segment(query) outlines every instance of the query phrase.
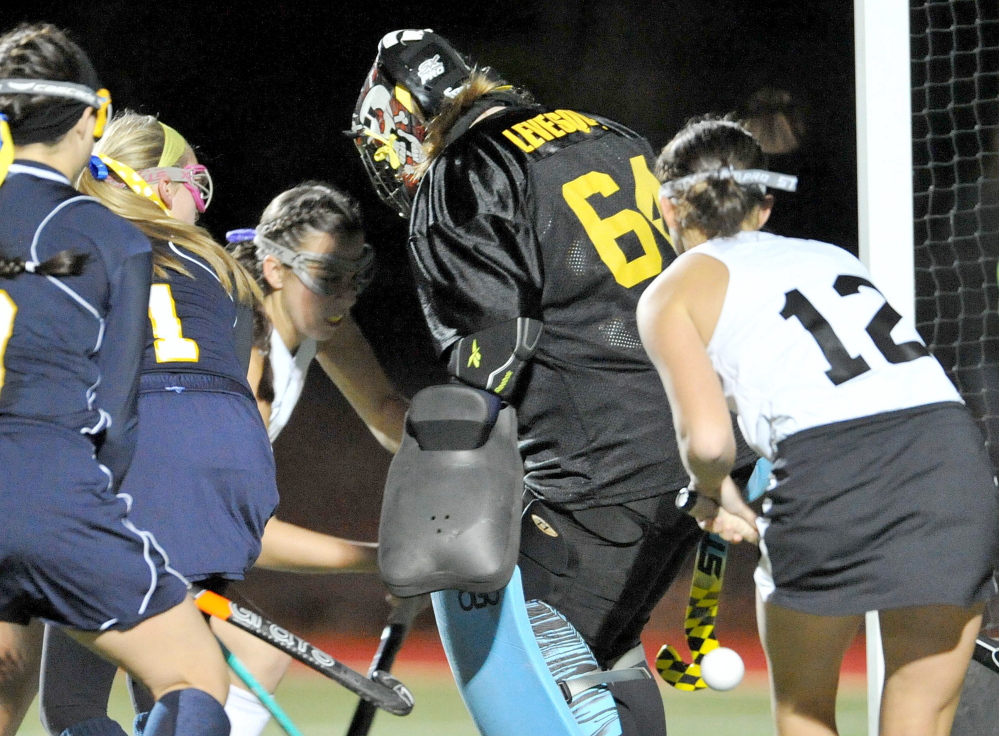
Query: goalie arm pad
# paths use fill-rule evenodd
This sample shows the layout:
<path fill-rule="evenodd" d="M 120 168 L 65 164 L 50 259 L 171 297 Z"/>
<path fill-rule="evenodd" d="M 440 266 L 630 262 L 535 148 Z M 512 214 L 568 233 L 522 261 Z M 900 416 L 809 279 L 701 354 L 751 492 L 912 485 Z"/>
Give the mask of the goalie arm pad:
<path fill-rule="evenodd" d="M 462 382 L 499 396 L 505 399 L 512 395 L 523 367 L 535 352 L 542 330 L 542 323 L 535 319 L 520 317 L 482 330 L 460 339 L 451 348 L 448 371 Z"/>

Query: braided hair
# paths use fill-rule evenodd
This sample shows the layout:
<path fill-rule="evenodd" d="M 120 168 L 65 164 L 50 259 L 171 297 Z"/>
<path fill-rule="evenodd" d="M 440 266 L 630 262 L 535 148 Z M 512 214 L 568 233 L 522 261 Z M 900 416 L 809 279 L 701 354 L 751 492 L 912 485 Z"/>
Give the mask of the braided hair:
<path fill-rule="evenodd" d="M 311 232 L 325 233 L 333 236 L 363 233 L 364 229 L 360 206 L 352 196 L 330 185 L 315 181 L 309 181 L 283 192 L 273 199 L 265 209 L 255 230 L 257 234 L 294 251 L 300 251 L 302 238 Z M 231 252 L 256 278 L 265 295 L 272 291 L 263 276 L 262 261 L 252 240 L 248 239 L 233 244 Z"/>
<path fill-rule="evenodd" d="M 31 273 L 50 276 L 76 276 L 82 274 L 90 254 L 80 253 L 64 249 L 42 263 L 37 263 L 19 258 L 0 258 L 0 278 L 14 278 L 24 273 Z"/>
<path fill-rule="evenodd" d="M 726 169 L 754 169 L 762 166 L 764 157 L 759 143 L 743 125 L 729 117 L 705 116 L 692 119 L 664 148 L 656 162 L 655 173 L 660 182 L 671 181 L 702 172 L 720 172 Z M 735 236 L 741 229 L 742 224 L 752 211 L 766 202 L 766 194 L 762 188 L 753 184 L 741 184 L 731 177 L 708 176 L 673 195 L 678 224 L 682 230 L 697 229 L 708 238 Z"/>
<path fill-rule="evenodd" d="M 265 296 L 273 291 L 263 275 L 262 259 L 253 240 L 255 233 L 295 251 L 301 250 L 301 239 L 311 232 L 322 232 L 332 236 L 363 233 L 364 228 L 359 204 L 348 194 L 330 185 L 315 181 L 309 181 L 278 194 L 266 207 L 256 228 L 252 230 L 233 230 L 228 235 L 230 252 L 241 265 L 253 275 Z M 255 312 L 253 345 L 263 355 L 263 372 L 257 391 L 257 398 L 267 402 L 274 401 L 273 377 L 269 359 L 271 323 L 261 306 Z"/>

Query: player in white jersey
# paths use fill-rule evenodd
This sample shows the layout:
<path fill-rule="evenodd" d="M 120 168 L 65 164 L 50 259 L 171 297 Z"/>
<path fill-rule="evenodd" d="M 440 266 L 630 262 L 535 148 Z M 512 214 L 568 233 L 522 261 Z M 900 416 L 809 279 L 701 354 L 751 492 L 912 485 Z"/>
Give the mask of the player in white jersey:
<path fill-rule="evenodd" d="M 391 383 L 350 313 L 358 294 L 370 280 L 374 266 L 371 246 L 365 243 L 359 206 L 351 197 L 327 185 L 312 181 L 282 192 L 266 207 L 256 228 L 229 232 L 235 255 L 257 278 L 265 295 L 255 334 L 248 378 L 273 443 L 285 427 L 302 393 L 309 365 L 316 360 L 378 440 L 391 453 L 399 447 L 408 402 Z M 293 572 L 376 571 L 374 547 L 301 528 L 272 517 L 265 531 L 259 566 Z M 291 661 L 287 655 L 265 643 L 248 637 L 238 656 L 264 675 L 258 679 L 268 690 L 276 688 Z M 232 716 L 232 736 L 258 736 L 270 715 L 251 693 L 242 691 L 241 713 Z"/>
<path fill-rule="evenodd" d="M 760 599 L 760 631 L 768 654 L 778 735 L 835 735 L 835 699 L 841 660 L 868 610 L 880 610 L 887 675 L 881 711 L 881 736 L 947 735 L 979 628 L 984 601 L 996 594 L 993 570 L 999 536 L 999 499 L 980 433 L 939 364 L 929 353 L 912 324 L 892 310 L 858 259 L 834 245 L 761 233 L 774 203 L 765 186 L 793 190 L 793 178 L 761 170 L 763 158 L 757 141 L 739 123 L 706 117 L 689 123 L 664 149 L 657 163 L 661 207 L 680 257 L 647 290 L 637 310 L 641 337 L 666 387 L 690 484 L 677 503 L 703 525 L 733 541 L 759 539 L 763 555 L 757 577 Z M 761 520 L 740 498 L 728 478 L 735 446 L 727 411 L 736 410 L 747 442 L 773 461 L 778 484 L 769 493 Z"/>

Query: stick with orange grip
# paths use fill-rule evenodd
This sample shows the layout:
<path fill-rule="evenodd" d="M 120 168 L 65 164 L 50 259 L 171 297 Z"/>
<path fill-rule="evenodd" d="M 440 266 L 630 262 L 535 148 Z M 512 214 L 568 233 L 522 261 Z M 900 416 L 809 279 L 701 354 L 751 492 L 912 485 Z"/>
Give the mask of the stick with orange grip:
<path fill-rule="evenodd" d="M 394 715 L 406 715 L 411 712 L 413 705 L 413 696 L 403 684 L 387 673 L 380 670 L 374 671 L 369 678 L 343 664 L 328 654 L 250 609 L 238 605 L 226 598 L 211 591 L 194 589 L 194 600 L 202 612 L 227 622 L 269 643 L 304 664 L 350 690 L 366 701 Z"/>

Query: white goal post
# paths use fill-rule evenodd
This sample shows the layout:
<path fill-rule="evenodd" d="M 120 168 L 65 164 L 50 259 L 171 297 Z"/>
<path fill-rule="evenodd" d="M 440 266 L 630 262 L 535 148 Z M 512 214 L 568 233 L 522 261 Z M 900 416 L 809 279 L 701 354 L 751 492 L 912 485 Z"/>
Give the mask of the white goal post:
<path fill-rule="evenodd" d="M 915 319 L 913 179 L 910 62 L 910 4 L 902 0 L 854 0 L 855 29 L 859 254 L 889 303 L 904 316 Z M 868 736 L 877 736 L 881 694 L 884 675 L 884 659 L 877 612 L 869 612 L 865 618 L 867 656 Z"/>

